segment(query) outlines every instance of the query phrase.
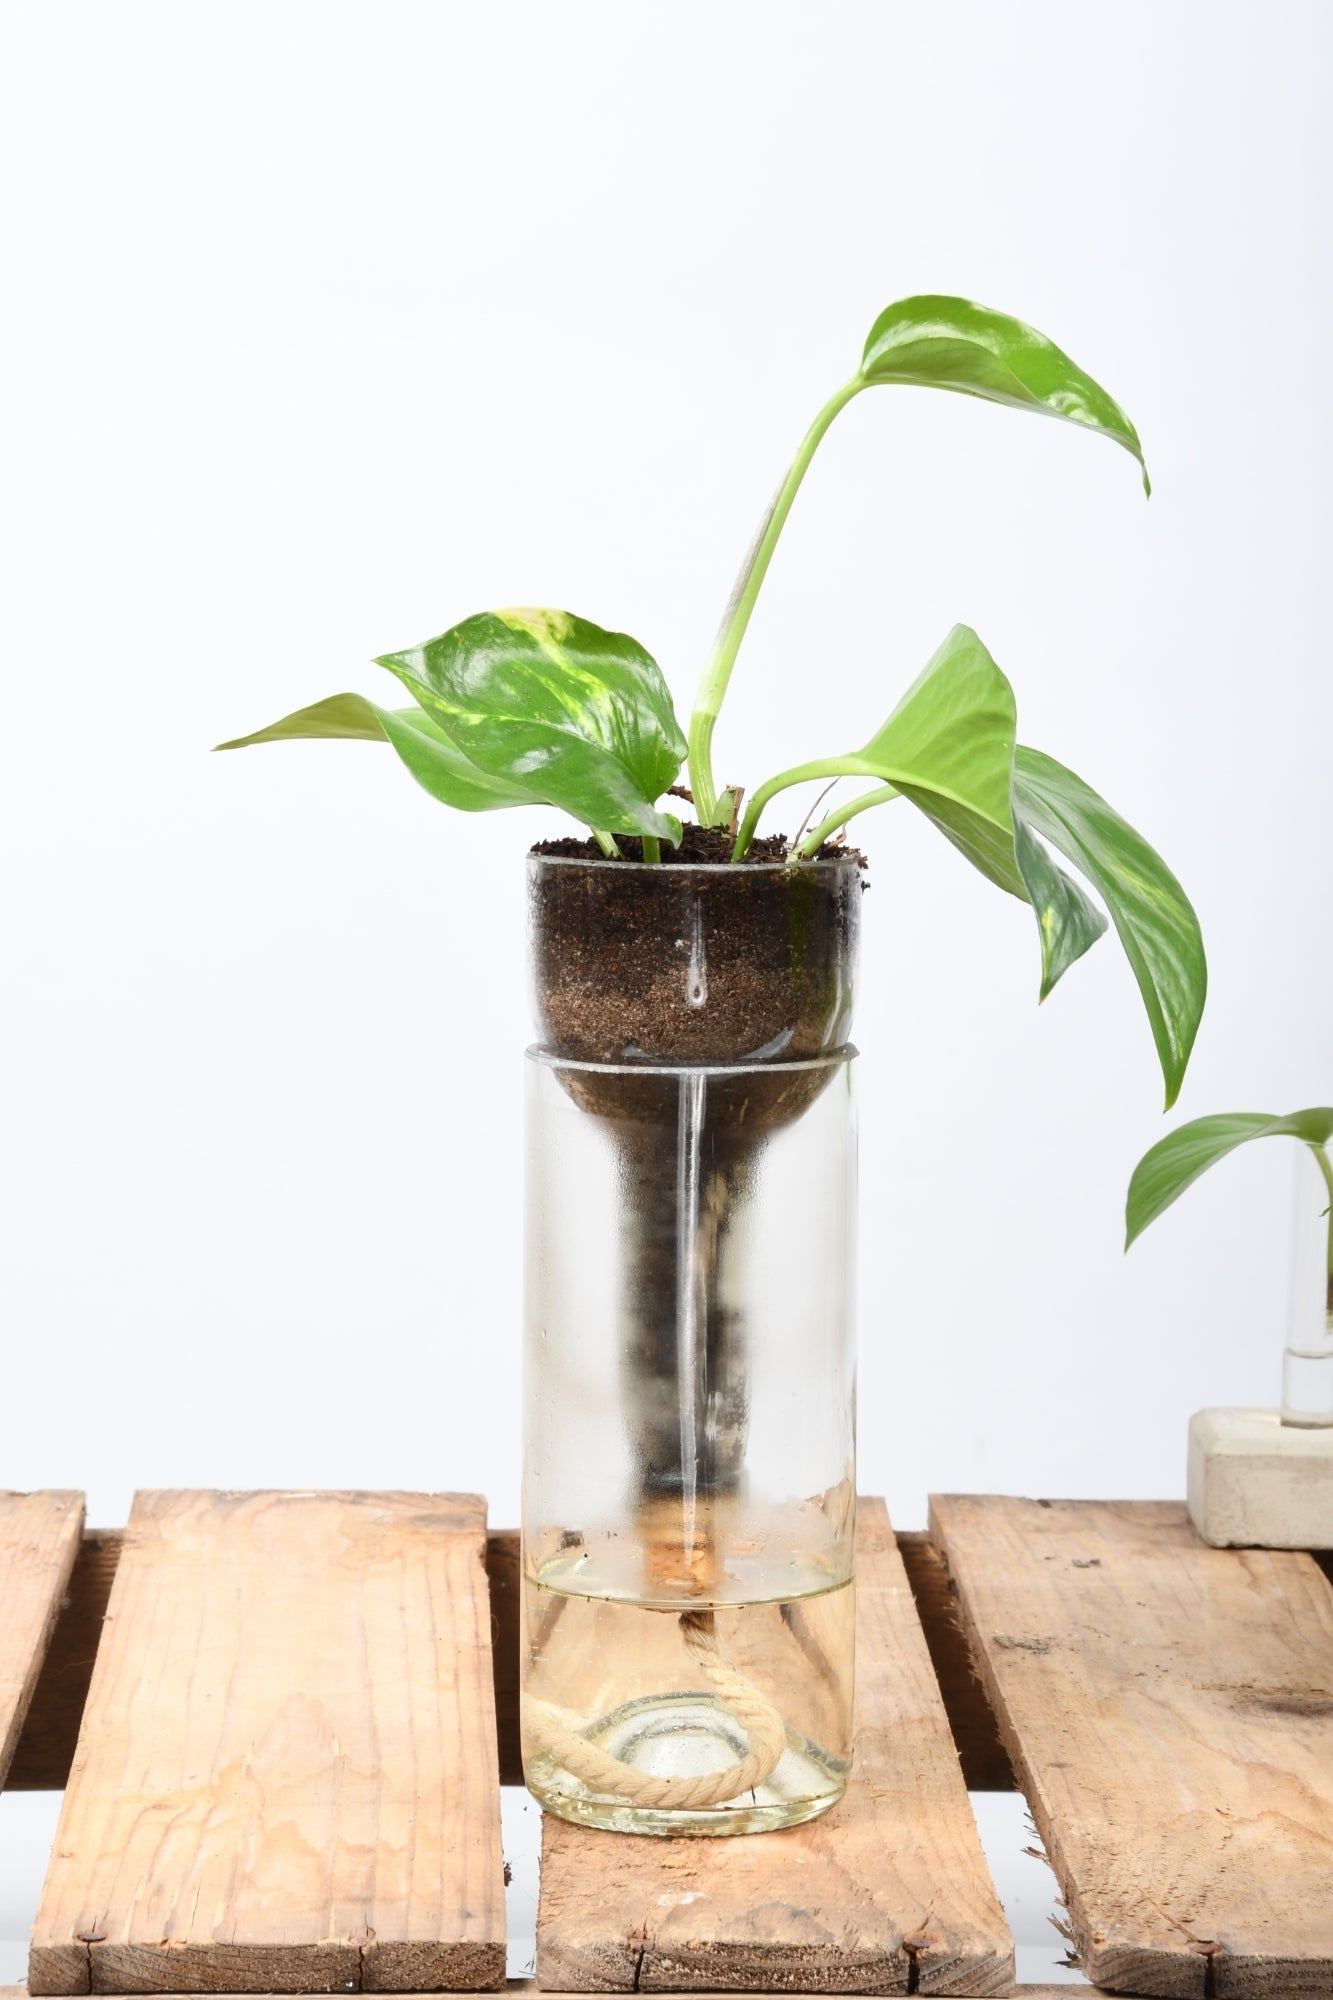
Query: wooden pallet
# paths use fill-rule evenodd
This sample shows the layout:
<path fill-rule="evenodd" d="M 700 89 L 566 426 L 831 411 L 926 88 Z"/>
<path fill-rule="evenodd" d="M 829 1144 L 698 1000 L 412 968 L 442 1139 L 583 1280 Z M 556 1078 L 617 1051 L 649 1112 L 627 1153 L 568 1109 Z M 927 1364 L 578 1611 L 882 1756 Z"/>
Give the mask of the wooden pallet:
<path fill-rule="evenodd" d="M 648 1990 L 1002 1994 L 1012 1989 L 1012 1945 L 980 1850 L 965 1791 L 1022 1785 L 1068 1906 L 1072 1950 L 1092 1978 L 1121 1992 L 1209 1996 L 1333 1994 L 1333 1589 L 1309 1556 L 1206 1550 L 1177 1506 L 968 1499 L 935 1502 L 930 1536 L 893 1536 L 881 1503 L 863 1501 L 859 1523 L 858 1690 L 854 1780 L 836 1812 L 792 1832 L 701 1843 L 636 1840 L 545 1822 L 536 1981 L 514 1991 Z M 79 1495 L 0 1496 L 0 1784 L 67 1790 L 31 1951 L 26 1993 L 484 1991 L 505 1983 L 499 1784 L 517 1782 L 517 1536 L 486 1531 L 484 1502 L 464 1495 L 158 1493 L 140 1495 L 124 1534 L 83 1534 Z"/>

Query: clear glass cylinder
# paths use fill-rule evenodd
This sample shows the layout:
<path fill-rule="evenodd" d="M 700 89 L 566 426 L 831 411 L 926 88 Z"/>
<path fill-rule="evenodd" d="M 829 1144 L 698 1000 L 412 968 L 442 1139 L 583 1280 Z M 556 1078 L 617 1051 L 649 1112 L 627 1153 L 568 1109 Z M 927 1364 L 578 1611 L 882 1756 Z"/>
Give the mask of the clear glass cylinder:
<path fill-rule="evenodd" d="M 851 1753 L 853 1659 L 854 1365 L 851 1301 L 856 1156 L 850 1048 L 810 1060 L 734 1066 L 571 1061 L 534 1047 L 527 1060 L 523 1742 L 526 1783 L 548 1809 L 580 1823 L 638 1833 L 733 1833 L 784 1827 L 815 1816 L 842 1795 Z"/>
<path fill-rule="evenodd" d="M 1305 1428 L 1333 1427 L 1333 1273 L 1330 1269 L 1330 1191 L 1313 1150 L 1303 1143 L 1294 1148 L 1295 1158 L 1291 1287 L 1286 1350 L 1283 1355 L 1282 1423 Z"/>

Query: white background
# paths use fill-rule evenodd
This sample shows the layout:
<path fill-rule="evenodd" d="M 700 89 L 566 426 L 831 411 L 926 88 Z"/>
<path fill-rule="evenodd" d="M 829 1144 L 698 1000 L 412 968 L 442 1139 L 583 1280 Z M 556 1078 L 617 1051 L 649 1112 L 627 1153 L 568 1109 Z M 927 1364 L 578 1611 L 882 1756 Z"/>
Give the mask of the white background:
<path fill-rule="evenodd" d="M 912 290 L 959 291 L 1048 331 L 1126 405 L 1144 437 L 1155 497 L 1111 444 L 954 397 L 875 392 L 840 417 L 798 502 L 746 645 L 719 737 L 721 778 L 745 780 L 864 739 L 956 619 L 974 623 L 1017 686 L 1023 736 L 1078 768 L 1159 846 L 1196 900 L 1211 955 L 1212 997 L 1178 1116 L 1330 1098 L 1330 518 L 1328 11 L 1318 4 L 641 5 L 9 4 L 0 26 L 5 712 L 0 793 L 4 912 L 1 1303 L 6 1334 L 3 1484 L 83 1486 L 98 1523 L 120 1522 L 139 1483 L 482 1488 L 499 1523 L 516 1518 L 524 850 L 550 815 L 450 816 L 373 746 L 296 745 L 210 758 L 207 746 L 332 691 L 387 687 L 369 660 L 497 603 L 553 603 L 635 634 L 660 658 L 683 710 L 753 524 L 815 408 L 852 371 L 875 313 Z M 1277 1147 L 1238 1157 L 1122 1259 L 1121 1204 L 1130 1166 L 1163 1127 L 1152 1043 L 1123 957 L 1106 941 L 1039 1012 L 1032 921 L 903 808 L 861 825 L 874 862 L 858 1022 L 863 1130 L 861 1482 L 913 1526 L 933 1488 L 1130 1496 L 1182 1493 L 1185 1421 L 1197 1405 L 1276 1401 L 1285 1286 L 1288 1164 Z"/>
<path fill-rule="evenodd" d="M 1129 456 L 1067 427 L 920 390 L 867 393 L 837 421 L 802 492 L 743 653 L 718 741 L 722 777 L 746 779 L 864 738 L 957 618 L 974 623 L 1017 685 L 1023 736 L 1079 768 L 1158 844 L 1197 902 L 1211 954 L 1212 997 L 1179 1113 L 1298 1105 L 1330 1097 L 1330 518 L 1328 13 L 1309 5 L 802 6 L 42 5 L 8 7 L 3 42 L 5 596 L 3 1270 L 6 1484 L 84 1486 L 96 1521 L 121 1521 L 136 1483 L 452 1486 L 485 1489 L 500 1522 L 516 1512 L 524 849 L 552 815 L 449 815 L 372 745 L 294 745 L 211 758 L 207 746 L 336 689 L 389 687 L 370 659 L 496 603 L 555 603 L 638 635 L 662 661 L 683 710 L 753 523 L 815 408 L 851 371 L 876 311 L 913 289 L 955 290 L 1031 318 L 1112 389 L 1139 424 L 1156 490 L 1146 504 Z M 1184 1423 L 1198 1404 L 1275 1400 L 1285 1287 L 1288 1163 L 1277 1146 L 1235 1159 L 1122 1259 L 1122 1190 L 1137 1154 L 1164 1129 L 1152 1044 L 1125 962 L 1105 941 L 1040 1011 L 1031 919 L 903 809 L 860 823 L 874 862 L 862 980 L 862 1484 L 914 1525 L 933 1487 L 1162 1496 L 1182 1491 Z"/>

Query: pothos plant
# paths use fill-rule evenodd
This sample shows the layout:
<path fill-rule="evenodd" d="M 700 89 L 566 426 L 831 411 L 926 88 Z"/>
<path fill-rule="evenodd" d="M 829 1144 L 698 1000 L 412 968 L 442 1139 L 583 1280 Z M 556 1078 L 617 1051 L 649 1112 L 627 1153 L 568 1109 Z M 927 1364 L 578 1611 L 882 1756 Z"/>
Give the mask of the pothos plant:
<path fill-rule="evenodd" d="M 1333 1137 L 1333 1106 L 1317 1106 L 1282 1115 L 1261 1112 L 1212 1114 L 1191 1121 L 1156 1143 L 1133 1170 L 1126 1203 L 1126 1249 L 1205 1172 L 1244 1143 L 1264 1137 L 1289 1137 L 1305 1144 L 1313 1156 L 1328 1194 L 1326 1268 L 1326 1317 L 1333 1330 L 1333 1157 L 1329 1150 Z"/>
<path fill-rule="evenodd" d="M 719 788 L 713 769 L 712 738 L 735 662 L 782 529 L 819 443 L 838 413 L 865 389 L 896 384 L 939 388 L 1063 420 L 1116 441 L 1146 469 L 1136 429 L 1119 405 L 1048 338 L 1016 319 L 955 297 L 916 296 L 891 305 L 874 321 L 856 372 L 818 411 L 746 557 L 683 732 L 658 663 L 638 641 L 558 609 L 514 609 L 476 614 L 424 643 L 377 659 L 413 697 L 408 708 L 385 707 L 357 693 L 336 694 L 219 748 L 298 738 L 347 738 L 387 742 L 427 793 L 468 812 L 542 803 L 562 809 L 589 828 L 605 857 L 655 863 L 681 839 L 681 822 L 662 802 L 688 764 L 688 796 L 701 827 L 726 829 L 733 862 L 747 859 L 764 809 L 783 791 L 811 780 L 861 779 L 866 788 L 831 810 L 789 847 L 787 866 L 805 865 L 852 817 L 901 798 L 923 813 L 988 880 L 1034 909 L 1040 942 L 1042 999 L 1106 928 L 1106 917 L 1047 851 L 1056 848 L 1101 895 L 1143 996 L 1171 1104 L 1178 1094 L 1204 1003 L 1207 971 L 1198 923 L 1181 886 L 1150 845 L 1083 780 L 1049 755 L 1018 743 L 1013 688 L 974 630 L 956 625 L 887 718 L 859 746 L 812 757 L 752 787 Z M 619 840 L 638 836 L 638 856 L 627 856 Z"/>

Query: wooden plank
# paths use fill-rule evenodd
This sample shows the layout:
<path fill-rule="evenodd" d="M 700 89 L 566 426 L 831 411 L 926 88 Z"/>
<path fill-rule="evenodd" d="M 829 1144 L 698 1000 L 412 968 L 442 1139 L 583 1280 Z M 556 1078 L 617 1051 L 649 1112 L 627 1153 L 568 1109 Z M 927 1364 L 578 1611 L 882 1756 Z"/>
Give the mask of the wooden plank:
<path fill-rule="evenodd" d="M 1316 1565 L 1304 1554 L 1207 1548 L 1177 1503 L 1062 1503 L 969 1497 L 933 1501 L 932 1525 L 959 1586 L 962 1609 L 1008 1748 L 1067 1903 L 1075 1951 L 1089 1978 L 1122 1991 L 1163 1996 L 1288 1996 L 1333 1994 L 1333 1594 Z"/>
<path fill-rule="evenodd" d="M 853 1772 L 845 1799 L 826 1817 L 782 1833 L 675 1841 L 590 1831 L 545 1816 L 537 1932 L 537 1979 L 543 1990 L 803 1990 L 820 1992 L 994 1994 L 1011 1991 L 1013 1946 L 985 1865 L 960 1770 L 905 1573 L 882 1501 L 861 1501 L 858 1524 L 857 1715 Z"/>
<path fill-rule="evenodd" d="M 116 1578 L 30 1953 L 30 1992 L 472 1990 L 504 1982 L 504 1926 L 483 1501 L 466 1495 L 165 1493 L 137 1497 Z"/>
<path fill-rule="evenodd" d="M 7 1789 L 61 1789 L 67 1781 L 123 1535 L 121 1530 L 86 1530 L 7 1780 Z M 954 1589 L 944 1561 L 925 1532 L 899 1531 L 897 1537 L 969 1790 L 1013 1790 L 1013 1775 L 982 1685 L 958 1621 Z M 519 1531 L 493 1528 L 487 1535 L 486 1564 L 491 1596 L 492 1654 L 501 1785 L 522 1785 L 518 1718 L 519 1639 L 518 1634 Z"/>
<path fill-rule="evenodd" d="M 0 1493 L 0 1785 L 4 1785 L 38 1681 L 39 1673 L 80 1546 L 84 1509 L 83 1495 L 69 1490 L 29 1493 Z"/>
<path fill-rule="evenodd" d="M 11 1790 L 61 1790 L 67 1782 L 114 1576 L 124 1541 L 123 1530 L 85 1530 L 5 1787 Z M 519 1634 L 519 1531 L 491 1529 L 486 1540 L 486 1566 L 491 1602 L 492 1656 L 501 1784 L 523 1784 L 518 1722 Z"/>
<path fill-rule="evenodd" d="M 1013 1989 L 1013 2000 L 1070 2000 L 1081 1991 L 1087 1994 L 1092 1990 L 1078 1984 L 1062 1983 L 1058 1984 L 1020 1984 Z M 512 2000 L 576 2000 L 572 1993 L 553 1992 L 538 1986 L 534 1979 L 509 1979 L 502 1990 Z M 0 1986 L 0 2000 L 28 2000 L 28 1986 Z M 818 2000 L 814 1993 L 783 1989 L 782 2000 Z M 430 1994 L 429 2000 L 461 2000 L 461 1995 L 448 1992 Z M 722 2000 L 721 1991 L 696 1993 L 695 2000 Z M 187 1995 L 179 1993 L 158 1995 L 156 2000 L 187 2000 Z M 428 2000 L 424 1993 L 419 1995 L 403 1994 L 398 2000 Z M 210 2000 L 240 2000 L 240 1996 L 216 1994 Z M 244 2000 L 256 2000 L 256 1996 L 247 1995 Z"/>

